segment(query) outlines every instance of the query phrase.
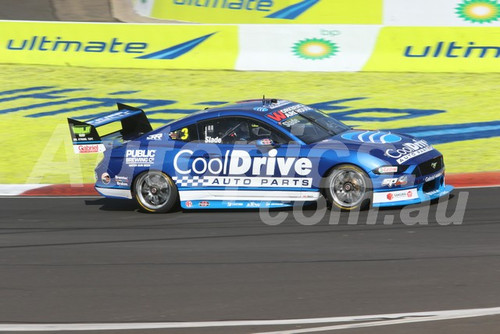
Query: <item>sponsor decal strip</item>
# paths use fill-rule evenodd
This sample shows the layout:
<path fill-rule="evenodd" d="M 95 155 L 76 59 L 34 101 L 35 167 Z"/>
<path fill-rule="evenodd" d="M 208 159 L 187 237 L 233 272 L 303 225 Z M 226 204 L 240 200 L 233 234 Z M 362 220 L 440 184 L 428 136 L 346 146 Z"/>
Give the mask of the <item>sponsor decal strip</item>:
<path fill-rule="evenodd" d="M 375 192 L 373 195 L 373 203 L 385 203 L 392 202 L 405 201 L 419 198 L 418 197 L 417 188 L 413 188 L 411 189 L 402 190 L 398 191 L 380 192 Z"/>
<path fill-rule="evenodd" d="M 156 150 L 127 150 L 125 157 L 125 163 L 131 167 L 148 167 L 155 163 Z"/>
<path fill-rule="evenodd" d="M 240 190 L 236 191 L 226 190 L 197 190 L 193 191 L 179 191 L 180 199 L 181 201 L 204 200 L 228 200 L 251 201 L 314 201 L 318 199 L 320 195 L 320 192 L 306 191 L 305 192 L 299 191 L 248 191 Z"/>
<path fill-rule="evenodd" d="M 181 177 L 173 177 L 173 179 L 179 187 L 195 187 L 199 186 L 208 187 L 246 187 L 265 188 L 269 187 L 292 188 L 310 188 L 312 185 L 312 178 L 288 177 L 248 177 L 242 176 L 238 177 L 220 176 L 208 176 L 196 177 L 183 176 Z"/>
<path fill-rule="evenodd" d="M 78 145 L 73 145 L 74 151 L 74 153 L 78 154 L 93 153 L 101 153 L 105 151 L 106 149 L 104 145 L 102 144 L 76 144 Z"/>
<path fill-rule="evenodd" d="M 406 175 L 404 175 L 398 178 L 388 178 L 383 180 L 381 184 L 383 185 L 381 186 L 386 186 L 390 188 L 394 186 L 403 186 L 407 184 L 408 182 L 408 176 Z M 443 174 L 442 173 L 441 171 L 440 175 L 434 175 L 432 179 L 434 179 Z M 426 177 L 425 182 L 432 180 L 430 179 L 428 180 Z"/>
<path fill-rule="evenodd" d="M 0 184 L 0 196 L 60 196 L 64 195 L 69 196 L 95 196 L 99 195 L 94 188 L 94 184 L 20 184 Z M 500 171 L 494 172 L 465 173 L 457 174 L 446 174 L 446 183 L 452 185 L 456 188 L 485 187 L 500 187 Z M 262 193 L 269 193 L 268 190 Z"/>

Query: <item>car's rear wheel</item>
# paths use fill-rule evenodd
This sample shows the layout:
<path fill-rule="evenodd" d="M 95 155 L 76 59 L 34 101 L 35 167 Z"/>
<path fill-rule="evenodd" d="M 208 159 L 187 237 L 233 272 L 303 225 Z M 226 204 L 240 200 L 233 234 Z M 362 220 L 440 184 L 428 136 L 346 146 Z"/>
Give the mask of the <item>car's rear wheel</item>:
<path fill-rule="evenodd" d="M 336 167 L 329 174 L 325 181 L 325 189 L 326 196 L 331 204 L 333 209 L 348 210 L 362 210 L 369 207 L 372 193 L 372 184 L 367 174 L 361 169 L 353 165 L 344 164 Z"/>
<path fill-rule="evenodd" d="M 134 191 L 135 197 L 140 207 L 146 211 L 156 213 L 169 211 L 176 205 L 178 198 L 178 191 L 176 186 L 170 177 L 165 173 L 158 171 L 146 171 L 137 177 L 134 183 Z"/>

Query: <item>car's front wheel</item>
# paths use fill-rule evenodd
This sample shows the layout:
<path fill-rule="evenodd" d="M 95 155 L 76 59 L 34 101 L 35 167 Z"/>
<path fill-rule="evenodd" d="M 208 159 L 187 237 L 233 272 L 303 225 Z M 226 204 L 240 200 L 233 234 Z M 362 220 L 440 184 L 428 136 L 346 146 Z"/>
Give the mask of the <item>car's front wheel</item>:
<path fill-rule="evenodd" d="M 360 210 L 368 208 L 370 204 L 372 189 L 372 184 L 367 174 L 361 169 L 353 165 L 344 164 L 336 167 L 329 174 L 325 181 L 325 193 L 327 198 L 332 205 L 332 209 L 349 210 Z"/>
<path fill-rule="evenodd" d="M 160 171 L 146 171 L 137 177 L 134 183 L 134 193 L 137 201 L 141 208 L 149 212 L 159 213 L 160 212 L 168 212 L 176 205 L 178 198 L 178 191 L 176 186 L 170 177 L 166 174 Z"/>

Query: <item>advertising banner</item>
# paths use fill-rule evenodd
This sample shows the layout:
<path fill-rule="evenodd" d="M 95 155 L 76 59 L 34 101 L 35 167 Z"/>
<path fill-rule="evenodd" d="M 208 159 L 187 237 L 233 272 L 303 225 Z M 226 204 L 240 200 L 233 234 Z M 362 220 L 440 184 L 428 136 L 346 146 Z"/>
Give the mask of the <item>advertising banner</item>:
<path fill-rule="evenodd" d="M 7 63 L 41 64 L 102 67 L 151 68 L 192 69 L 234 69 L 238 51 L 238 26 L 222 25 L 165 25 L 119 24 L 66 23 L 32 22 L 17 22 L 1 21 L 0 26 L 0 62 Z"/>
<path fill-rule="evenodd" d="M 150 12 L 151 17 L 162 19 L 167 19 L 201 23 L 224 23 L 243 24 L 250 23 L 273 24 L 291 24 L 295 23 L 322 24 L 382 24 L 382 0 L 156 0 L 152 5 L 152 9 L 148 11 L 152 0 L 145 0 L 145 3 L 136 3 L 136 11 L 143 13 Z"/>
<path fill-rule="evenodd" d="M 380 32 L 374 53 L 363 69 L 365 71 L 399 71 L 422 72 L 500 72 L 499 60 L 500 56 L 500 28 L 472 27 L 383 27 Z"/>
<path fill-rule="evenodd" d="M 236 66 L 237 70 L 268 70 L 291 71 L 360 71 L 372 53 L 377 37 L 379 27 L 367 25 L 310 25 L 306 26 L 242 25 L 240 29 L 240 54 Z"/>
<path fill-rule="evenodd" d="M 206 69 L 290 71 L 400 71 L 423 72 L 500 72 L 498 61 L 500 57 L 500 27 L 383 27 L 379 25 L 216 25 L 181 24 L 169 25 L 84 23 L 67 23 L 0 21 L 0 63 L 29 64 L 122 68 Z"/>
<path fill-rule="evenodd" d="M 500 27 L 500 2 L 497 0 L 449 0 L 445 1 L 427 0 L 384 0 L 384 25 L 389 26 L 461 26 Z"/>

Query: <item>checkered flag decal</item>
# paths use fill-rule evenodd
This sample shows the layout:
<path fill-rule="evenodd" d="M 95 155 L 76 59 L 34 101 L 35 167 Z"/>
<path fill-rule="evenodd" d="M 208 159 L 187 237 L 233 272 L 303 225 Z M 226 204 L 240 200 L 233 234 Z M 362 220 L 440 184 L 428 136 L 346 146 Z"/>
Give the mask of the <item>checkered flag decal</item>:
<path fill-rule="evenodd" d="M 194 177 L 188 176 L 186 176 L 178 177 L 175 176 L 171 178 L 176 182 L 176 184 L 182 187 L 187 187 L 192 186 L 190 187 L 204 186 L 207 182 L 209 180 L 205 180 L 203 177 L 197 176 L 192 176 Z"/>

